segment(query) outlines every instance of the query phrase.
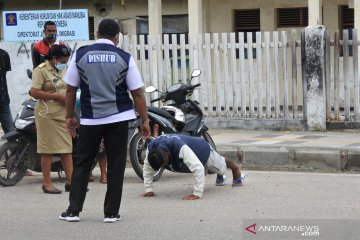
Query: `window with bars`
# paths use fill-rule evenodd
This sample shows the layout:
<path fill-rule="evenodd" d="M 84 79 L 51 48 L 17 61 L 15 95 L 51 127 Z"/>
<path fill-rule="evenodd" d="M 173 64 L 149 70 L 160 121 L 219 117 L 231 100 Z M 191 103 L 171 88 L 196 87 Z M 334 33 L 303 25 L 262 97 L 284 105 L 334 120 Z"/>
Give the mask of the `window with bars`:
<path fill-rule="evenodd" d="M 341 5 L 340 8 L 340 16 L 341 28 L 344 29 L 354 28 L 354 9 L 350 8 L 346 5 Z"/>
<path fill-rule="evenodd" d="M 234 10 L 234 28 L 235 32 L 243 32 L 246 30 L 252 30 L 257 29 L 258 32 L 260 29 L 260 9 L 242 9 L 240 10 Z"/>
<path fill-rule="evenodd" d="M 162 15 L 162 29 L 163 35 L 165 34 L 169 34 L 169 44 L 172 44 L 172 34 L 176 34 L 176 37 L 177 43 L 180 43 L 180 36 L 181 34 L 185 34 L 185 42 L 188 43 L 188 33 L 189 29 L 188 22 L 188 15 L 186 14 L 180 14 L 178 15 Z M 148 18 L 148 16 L 138 16 L 137 25 L 137 32 L 138 36 L 140 35 L 144 35 L 145 37 L 145 44 L 148 44 L 147 37 L 149 33 Z M 148 52 L 146 49 L 145 54 L 145 58 L 148 59 Z M 188 56 L 190 51 L 186 50 L 186 51 L 186 55 Z M 180 50 L 177 51 L 178 56 L 180 56 Z M 169 54 L 172 58 L 172 54 L 171 50 Z"/>
<path fill-rule="evenodd" d="M 304 27 L 308 26 L 308 8 L 306 7 L 302 7 L 298 8 L 278 8 L 277 11 L 277 26 L 278 28 L 299 27 Z"/>
<path fill-rule="evenodd" d="M 89 36 L 89 40 L 94 40 L 95 38 L 94 23 L 94 18 L 93 16 L 89 16 L 88 19 Z"/>
<path fill-rule="evenodd" d="M 352 30 L 354 27 L 354 9 L 349 8 L 347 5 L 340 5 L 339 8 L 339 25 L 340 39 L 343 39 L 343 30 L 347 30 L 348 32 L 349 41 L 350 40 L 352 40 Z M 352 56 L 352 46 L 349 46 L 349 55 Z M 340 50 L 340 54 L 342 57 L 343 53 L 343 49 Z"/>
<path fill-rule="evenodd" d="M 244 42 L 247 43 L 247 33 L 250 32 L 252 33 L 252 40 L 254 44 L 256 41 L 256 32 L 260 31 L 260 9 L 236 9 L 238 10 L 234 10 L 234 32 L 238 33 L 239 32 L 244 32 Z M 256 58 L 256 50 L 257 49 L 253 48 L 253 58 Z M 246 59 L 248 54 L 246 48 L 244 54 Z M 240 52 L 236 51 L 236 57 L 239 58 L 239 53 Z M 236 34 L 236 40 L 238 43 L 238 34 Z"/>

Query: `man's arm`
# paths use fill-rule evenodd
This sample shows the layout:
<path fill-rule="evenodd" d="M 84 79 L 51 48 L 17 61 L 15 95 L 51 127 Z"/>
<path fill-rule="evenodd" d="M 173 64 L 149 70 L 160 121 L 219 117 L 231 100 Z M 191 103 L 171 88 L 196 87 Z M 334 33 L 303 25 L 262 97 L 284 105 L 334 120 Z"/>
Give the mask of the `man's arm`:
<path fill-rule="evenodd" d="M 147 114 L 146 101 L 143 92 L 142 88 L 137 88 L 139 89 L 132 90 L 130 91 L 132 95 L 136 108 L 142 120 L 142 125 L 141 123 L 140 128 L 144 137 L 148 137 L 150 134 L 149 120 Z"/>
<path fill-rule="evenodd" d="M 76 119 L 74 117 L 74 107 L 76 99 L 76 94 L 77 88 L 68 84 L 67 83 L 66 99 L 65 103 L 66 109 L 66 124 L 69 134 L 73 137 L 77 136 L 76 135 L 76 128 L 78 127 L 78 123 Z"/>
<path fill-rule="evenodd" d="M 33 68 L 36 68 L 40 63 L 40 55 L 36 49 L 35 46 L 35 44 L 32 44 L 31 49 L 32 60 L 33 64 Z"/>
<path fill-rule="evenodd" d="M 43 91 L 40 89 L 39 89 L 32 87 L 30 90 L 30 95 L 36 99 L 47 100 L 53 100 L 58 101 L 64 104 L 65 104 L 65 96 L 61 94 L 57 93 L 51 93 Z"/>
<path fill-rule="evenodd" d="M 5 51 L 6 58 L 5 56 L 6 60 L 5 58 L 6 63 L 5 66 L 6 66 L 5 71 L 8 72 L 6 71 L 11 71 L 11 64 L 10 57 L 8 53 L 8 52 Z"/>
<path fill-rule="evenodd" d="M 155 172 L 150 165 L 148 161 L 148 150 L 146 150 L 146 154 L 143 167 L 143 174 L 144 182 L 145 192 L 142 196 L 146 197 L 150 197 L 155 196 L 153 184 L 153 177 Z"/>
<path fill-rule="evenodd" d="M 143 136 L 146 137 L 150 135 L 150 131 L 149 122 L 146 110 L 147 110 L 145 97 L 143 93 L 142 87 L 144 86 L 140 73 L 132 56 L 131 58 L 130 56 L 128 69 L 126 77 L 126 81 L 128 89 L 129 89 L 134 101 L 137 110 L 142 120 L 142 123 L 140 127 Z"/>
<path fill-rule="evenodd" d="M 181 149 L 180 148 L 179 156 L 194 175 L 195 179 L 194 189 L 194 193 L 191 195 L 186 196 L 182 199 L 187 200 L 194 200 L 202 197 L 202 196 L 204 189 L 205 180 L 204 167 L 200 160 L 199 160 L 195 154 L 187 145 L 183 145 Z"/>

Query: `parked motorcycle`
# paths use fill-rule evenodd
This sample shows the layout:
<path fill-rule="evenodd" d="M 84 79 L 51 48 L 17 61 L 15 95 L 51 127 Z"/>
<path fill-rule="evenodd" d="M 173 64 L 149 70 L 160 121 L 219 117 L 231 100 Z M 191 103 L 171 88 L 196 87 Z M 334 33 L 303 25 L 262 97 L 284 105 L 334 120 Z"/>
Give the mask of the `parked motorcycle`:
<path fill-rule="evenodd" d="M 200 107 L 198 102 L 194 101 L 189 98 L 192 94 L 194 89 L 202 84 L 191 85 L 191 80 L 201 74 L 200 70 L 197 69 L 192 72 L 190 80 L 186 83 L 178 83 L 169 87 L 166 92 L 161 92 L 154 86 L 149 86 L 144 90 L 148 93 L 157 91 L 161 94 L 158 98 L 151 100 L 151 103 L 158 101 L 166 102 L 170 100 L 174 102 L 161 108 L 150 106 L 147 107 L 147 112 L 149 119 L 149 123 L 151 130 L 151 138 L 156 138 L 163 134 L 179 133 L 194 136 L 203 137 L 215 150 L 216 148 L 215 144 L 208 131 L 208 129 L 204 122 L 204 115 Z M 138 176 L 143 180 L 143 167 L 147 146 L 151 140 L 147 139 L 148 140 L 143 139 L 140 130 L 131 138 L 129 148 L 131 164 Z M 154 181 L 157 181 L 161 176 L 164 169 L 160 168 L 154 175 Z M 137 128 L 140 124 L 141 120 L 138 117 Z"/>
<path fill-rule="evenodd" d="M 14 121 L 15 129 L 2 136 L 7 141 L 0 148 L 0 185 L 5 186 L 12 186 L 18 183 L 25 176 L 27 169 L 37 172 L 41 172 L 41 160 L 40 162 L 41 155 L 37 153 L 37 137 L 34 113 L 34 109 L 37 101 L 34 98 L 30 97 L 22 103 L 22 107 L 17 114 Z M 60 180 L 63 172 L 61 162 L 61 158 L 59 154 L 55 154 L 52 159 L 51 170 L 53 172 L 57 172 Z M 73 160 L 76 161 L 76 139 L 73 139 Z M 28 69 L 27 73 L 29 78 L 31 79 L 32 72 Z M 94 168 L 96 164 L 95 158 L 92 168 Z"/>

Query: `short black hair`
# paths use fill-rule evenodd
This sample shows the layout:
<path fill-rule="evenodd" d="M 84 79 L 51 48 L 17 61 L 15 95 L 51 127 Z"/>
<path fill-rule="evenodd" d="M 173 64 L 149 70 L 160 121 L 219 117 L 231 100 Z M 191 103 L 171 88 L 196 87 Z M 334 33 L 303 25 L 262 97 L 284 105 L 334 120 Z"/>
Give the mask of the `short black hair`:
<path fill-rule="evenodd" d="M 44 31 L 47 27 L 48 26 L 56 26 L 55 22 L 51 21 L 46 21 L 44 25 Z"/>
<path fill-rule="evenodd" d="M 166 152 L 164 149 L 160 148 L 153 148 L 153 149 L 149 151 L 148 156 L 148 161 L 151 167 L 156 171 L 157 171 L 164 165 L 164 161 L 166 157 Z"/>
<path fill-rule="evenodd" d="M 118 33 L 119 35 L 120 30 L 120 26 L 119 25 L 115 20 L 111 19 L 103 19 L 100 23 L 98 27 L 98 31 L 101 36 L 106 37 L 115 37 Z"/>
<path fill-rule="evenodd" d="M 59 44 L 53 44 L 49 50 L 48 55 L 47 54 L 48 59 L 50 59 L 54 57 L 61 57 L 66 56 L 66 57 L 71 55 L 71 49 L 65 45 L 64 44 L 58 45 Z"/>

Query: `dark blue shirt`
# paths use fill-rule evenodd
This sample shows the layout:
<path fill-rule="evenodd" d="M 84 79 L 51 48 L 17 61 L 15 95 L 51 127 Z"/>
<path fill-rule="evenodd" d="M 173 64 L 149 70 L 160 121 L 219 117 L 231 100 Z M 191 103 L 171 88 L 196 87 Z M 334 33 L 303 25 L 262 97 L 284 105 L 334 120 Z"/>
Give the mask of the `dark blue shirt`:
<path fill-rule="evenodd" d="M 4 103 L 8 103 L 10 102 L 7 85 L 6 75 L 7 71 L 11 71 L 11 67 L 9 54 L 4 50 L 0 49 L 0 102 Z"/>
<path fill-rule="evenodd" d="M 204 166 L 205 166 L 209 157 L 210 153 L 210 147 L 208 143 L 204 139 L 200 137 L 192 137 L 184 135 L 176 134 L 165 134 L 167 135 L 162 135 L 158 138 L 154 140 L 149 144 L 148 149 L 150 152 L 154 148 L 161 148 L 165 150 L 170 153 L 171 157 L 170 170 L 177 172 L 188 173 L 190 172 L 189 168 L 184 164 L 183 160 L 179 158 L 179 154 L 181 149 L 186 144 L 194 153 Z"/>

